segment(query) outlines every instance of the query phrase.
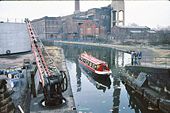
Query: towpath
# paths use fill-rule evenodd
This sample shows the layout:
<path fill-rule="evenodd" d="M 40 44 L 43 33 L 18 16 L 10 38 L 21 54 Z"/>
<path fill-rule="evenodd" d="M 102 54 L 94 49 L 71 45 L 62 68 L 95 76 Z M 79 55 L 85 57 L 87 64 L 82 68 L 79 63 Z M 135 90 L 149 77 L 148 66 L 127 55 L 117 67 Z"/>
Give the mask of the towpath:
<path fill-rule="evenodd" d="M 86 45 L 96 46 L 105 47 L 116 49 L 121 51 L 129 53 L 131 51 L 141 51 L 142 53 L 143 58 L 142 59 L 143 64 L 148 65 L 170 65 L 170 50 L 166 49 L 162 49 L 158 47 L 154 46 L 150 46 L 138 45 L 126 45 L 110 44 L 95 43 L 87 42 L 80 42 L 64 41 L 54 41 L 54 43 L 60 43 L 69 44 Z"/>

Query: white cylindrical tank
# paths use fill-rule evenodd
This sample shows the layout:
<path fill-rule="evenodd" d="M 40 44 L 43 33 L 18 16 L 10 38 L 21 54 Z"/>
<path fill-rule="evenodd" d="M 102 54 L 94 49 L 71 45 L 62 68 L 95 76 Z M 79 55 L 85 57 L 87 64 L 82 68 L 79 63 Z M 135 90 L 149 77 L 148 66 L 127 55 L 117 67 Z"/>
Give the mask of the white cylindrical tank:
<path fill-rule="evenodd" d="M 29 36 L 27 31 L 27 27 L 25 23 L 0 23 L 0 55 L 4 54 L 13 53 L 17 53 L 31 51 L 31 46 Z"/>

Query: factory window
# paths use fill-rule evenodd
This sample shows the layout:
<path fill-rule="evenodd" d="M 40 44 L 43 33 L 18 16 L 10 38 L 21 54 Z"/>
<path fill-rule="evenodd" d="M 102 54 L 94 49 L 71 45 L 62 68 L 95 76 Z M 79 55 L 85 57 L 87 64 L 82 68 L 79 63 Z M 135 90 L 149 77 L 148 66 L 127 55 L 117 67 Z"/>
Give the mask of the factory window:
<path fill-rule="evenodd" d="M 99 28 L 95 28 L 97 29 L 95 31 L 97 36 L 99 33 Z"/>
<path fill-rule="evenodd" d="M 91 34 L 92 31 L 91 28 L 87 28 L 87 34 Z"/>
<path fill-rule="evenodd" d="M 102 19 L 106 19 L 104 18 L 107 16 L 103 15 L 101 17 Z"/>
<path fill-rule="evenodd" d="M 50 38 L 53 38 L 54 35 L 52 34 L 51 33 Z"/>
<path fill-rule="evenodd" d="M 116 11 L 112 11 L 113 17 L 112 15 L 113 21 L 116 20 L 117 14 L 117 12 Z"/>
<path fill-rule="evenodd" d="M 119 12 L 119 20 L 122 21 L 123 19 L 123 13 L 124 13 L 121 9 Z"/>
<path fill-rule="evenodd" d="M 54 23 L 54 21 L 52 19 L 50 22 L 50 25 L 53 25 Z"/>
<path fill-rule="evenodd" d="M 83 33 L 83 28 L 80 28 L 80 33 Z"/>
<path fill-rule="evenodd" d="M 48 26 L 50 25 L 50 21 L 49 20 L 45 22 L 47 23 L 46 26 Z"/>
<path fill-rule="evenodd" d="M 54 25 L 56 24 L 54 20 L 52 20 L 51 24 Z"/>
<path fill-rule="evenodd" d="M 87 28 L 87 31 L 91 31 L 91 28 Z"/>

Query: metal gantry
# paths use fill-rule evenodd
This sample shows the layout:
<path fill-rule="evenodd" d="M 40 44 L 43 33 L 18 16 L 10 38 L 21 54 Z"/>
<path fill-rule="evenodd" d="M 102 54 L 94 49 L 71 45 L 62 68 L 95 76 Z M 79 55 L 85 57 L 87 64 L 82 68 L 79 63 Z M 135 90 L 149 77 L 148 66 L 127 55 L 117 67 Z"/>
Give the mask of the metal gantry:
<path fill-rule="evenodd" d="M 41 41 L 42 40 L 39 40 L 37 35 L 34 33 L 36 33 L 33 28 L 30 21 L 27 19 L 25 19 L 25 23 L 26 22 L 29 35 L 31 43 L 32 49 L 32 53 L 33 51 L 34 55 L 38 69 L 40 78 L 40 82 L 42 85 L 44 96 L 44 101 L 46 106 L 56 106 L 62 104 L 64 98 L 61 93 L 67 90 L 67 77 L 64 71 L 59 71 L 56 66 L 55 67 L 54 61 L 48 53 Z M 45 60 L 44 56 L 45 54 L 46 58 Z"/>

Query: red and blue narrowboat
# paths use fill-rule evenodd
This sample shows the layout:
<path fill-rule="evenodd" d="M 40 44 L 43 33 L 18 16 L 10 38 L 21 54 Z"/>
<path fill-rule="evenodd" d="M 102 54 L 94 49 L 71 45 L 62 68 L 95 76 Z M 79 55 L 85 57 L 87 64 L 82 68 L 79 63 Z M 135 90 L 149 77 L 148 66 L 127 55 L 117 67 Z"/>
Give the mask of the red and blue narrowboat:
<path fill-rule="evenodd" d="M 112 72 L 110 68 L 109 70 L 108 64 L 105 62 L 96 58 L 91 55 L 86 53 L 85 51 L 84 53 L 80 54 L 79 59 L 78 59 L 80 64 L 82 65 L 89 70 L 98 75 L 110 75 Z"/>

